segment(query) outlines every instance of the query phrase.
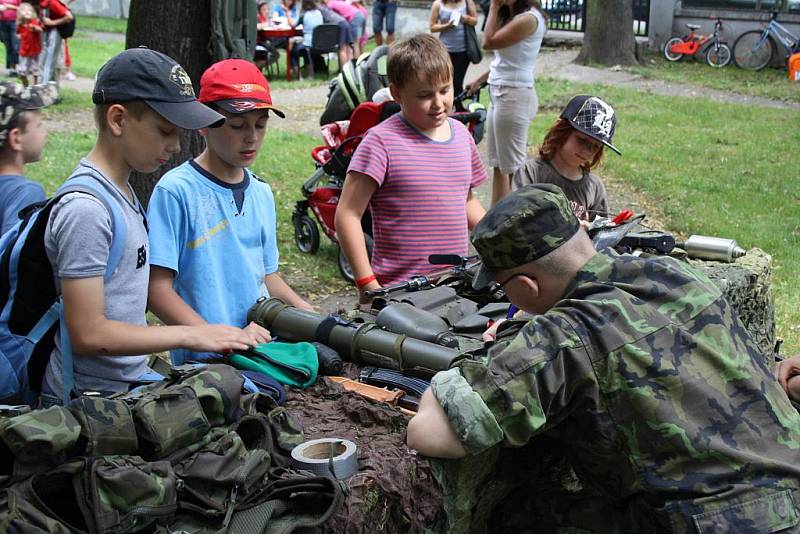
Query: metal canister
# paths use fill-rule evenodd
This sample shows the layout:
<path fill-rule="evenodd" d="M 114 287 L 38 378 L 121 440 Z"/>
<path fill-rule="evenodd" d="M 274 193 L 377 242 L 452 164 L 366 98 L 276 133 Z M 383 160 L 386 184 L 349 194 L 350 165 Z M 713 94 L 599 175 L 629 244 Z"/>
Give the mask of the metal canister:
<path fill-rule="evenodd" d="M 736 241 L 731 239 L 697 235 L 692 235 L 684 244 L 683 248 L 686 250 L 688 256 L 693 258 L 726 262 L 731 262 L 740 257 L 744 256 L 746 251 L 738 245 Z"/>

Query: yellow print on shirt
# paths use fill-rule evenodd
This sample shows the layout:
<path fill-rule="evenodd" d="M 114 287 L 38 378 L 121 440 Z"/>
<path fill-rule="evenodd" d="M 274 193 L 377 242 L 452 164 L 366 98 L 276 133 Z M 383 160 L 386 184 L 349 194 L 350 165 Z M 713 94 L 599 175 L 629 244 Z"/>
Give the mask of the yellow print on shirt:
<path fill-rule="evenodd" d="M 194 249 L 199 247 L 203 245 L 215 235 L 229 226 L 229 221 L 225 219 L 213 227 L 208 230 L 205 234 L 194 240 L 189 242 L 186 246 L 190 249 Z"/>

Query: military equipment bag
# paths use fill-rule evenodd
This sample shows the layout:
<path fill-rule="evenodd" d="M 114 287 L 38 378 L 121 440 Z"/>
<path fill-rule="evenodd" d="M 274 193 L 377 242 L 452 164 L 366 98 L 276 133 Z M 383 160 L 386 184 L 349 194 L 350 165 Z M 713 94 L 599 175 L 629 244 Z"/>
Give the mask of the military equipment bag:
<path fill-rule="evenodd" d="M 165 380 L 109 399 L 87 396 L 78 397 L 67 406 L 56 406 L 0 419 L 0 532 L 107 532 L 292 532 L 295 528 L 317 526 L 329 518 L 343 503 L 343 486 L 335 480 L 289 469 L 288 452 L 303 440 L 302 428 L 274 400 L 260 393 L 242 393 L 242 374 L 227 365 L 181 366 Z"/>

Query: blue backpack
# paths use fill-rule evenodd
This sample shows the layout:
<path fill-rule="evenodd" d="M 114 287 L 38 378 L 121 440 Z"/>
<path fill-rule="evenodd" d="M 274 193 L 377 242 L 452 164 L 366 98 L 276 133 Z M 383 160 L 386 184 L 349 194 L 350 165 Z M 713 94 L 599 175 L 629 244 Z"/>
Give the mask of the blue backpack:
<path fill-rule="evenodd" d="M 61 186 L 54 196 L 45 202 L 31 205 L 20 213 L 21 220 L 0 238 L 0 402 L 11 404 L 33 404 L 37 398 L 54 343 L 55 332 L 60 331 L 64 391 L 62 399 L 66 404 L 74 386 L 72 349 L 64 320 L 61 300 L 56 288 L 54 274 L 46 253 L 44 240 L 45 230 L 53 207 L 66 193 L 81 192 L 91 195 L 102 202 L 112 217 L 112 240 L 104 280 L 108 280 L 118 265 L 124 250 L 127 228 L 123 212 L 118 203 L 97 179 L 88 174 L 73 176 Z"/>

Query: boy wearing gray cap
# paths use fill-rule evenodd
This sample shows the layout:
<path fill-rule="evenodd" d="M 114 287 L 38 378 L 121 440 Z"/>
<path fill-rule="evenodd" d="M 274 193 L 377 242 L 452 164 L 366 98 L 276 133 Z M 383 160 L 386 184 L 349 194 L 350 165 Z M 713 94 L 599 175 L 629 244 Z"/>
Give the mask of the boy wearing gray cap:
<path fill-rule="evenodd" d="M 69 177 L 88 176 L 115 201 L 122 213 L 126 234 L 117 269 L 104 277 L 114 243 L 115 217 L 98 198 L 82 192 L 65 194 L 53 208 L 45 233 L 45 246 L 63 303 L 63 318 L 42 386 L 43 400 L 56 403 L 63 393 L 87 390 L 106 392 L 126 390 L 129 383 L 149 376 L 146 354 L 180 347 L 204 351 L 217 351 L 246 348 L 254 343 L 253 337 L 240 329 L 222 325 L 147 327 L 145 317 L 149 271 L 149 248 L 144 211 L 128 181 L 131 172 L 154 172 L 180 150 L 180 129 L 197 129 L 222 124 L 224 117 L 197 101 L 189 77 L 181 66 L 164 54 L 143 47 L 124 51 L 107 62 L 98 72 L 92 97 L 98 133 L 96 144 Z M 74 368 L 74 373 L 62 372 L 62 362 L 65 369 Z"/>

